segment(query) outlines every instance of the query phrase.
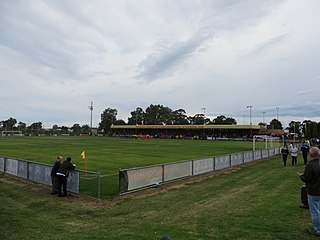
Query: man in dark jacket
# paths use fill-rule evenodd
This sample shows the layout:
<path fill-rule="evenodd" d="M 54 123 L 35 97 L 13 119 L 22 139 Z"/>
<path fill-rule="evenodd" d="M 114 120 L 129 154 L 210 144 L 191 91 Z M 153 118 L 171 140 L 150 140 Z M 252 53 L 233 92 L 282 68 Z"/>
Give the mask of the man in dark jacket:
<path fill-rule="evenodd" d="M 58 196 L 61 197 L 66 197 L 68 196 L 67 191 L 67 179 L 69 175 L 70 170 L 74 170 L 76 165 L 72 164 L 71 161 L 71 157 L 69 157 L 64 161 L 63 161 L 60 167 L 57 172 L 57 175 L 59 179 L 58 192 L 59 193 Z M 62 196 L 61 187 L 63 187 L 63 194 Z"/>
<path fill-rule="evenodd" d="M 59 169 L 61 165 L 61 160 L 62 162 L 63 158 L 62 156 L 58 156 L 56 159 L 51 171 L 51 174 L 50 174 L 52 181 L 52 190 L 51 194 L 55 194 L 58 193 L 58 188 L 59 180 L 57 174 L 56 176 L 58 169 Z"/>
<path fill-rule="evenodd" d="M 300 149 L 302 153 L 304 161 L 304 165 L 308 164 L 307 163 L 307 159 L 309 152 L 309 145 L 308 147 L 307 142 L 304 142 Z"/>
<path fill-rule="evenodd" d="M 306 183 L 306 188 L 308 196 L 308 203 L 311 215 L 311 217 L 314 229 L 309 231 L 312 234 L 320 237 L 320 158 L 320 149 L 316 147 L 312 147 L 310 150 L 310 155 L 311 159 L 306 166 L 303 174 L 299 174 L 302 181 Z"/>

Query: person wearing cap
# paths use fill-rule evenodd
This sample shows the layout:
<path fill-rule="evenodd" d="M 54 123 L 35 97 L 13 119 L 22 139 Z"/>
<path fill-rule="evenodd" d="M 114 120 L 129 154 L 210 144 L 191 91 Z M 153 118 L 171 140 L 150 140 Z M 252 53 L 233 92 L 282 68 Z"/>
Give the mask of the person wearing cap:
<path fill-rule="evenodd" d="M 61 197 L 66 197 L 68 196 L 67 191 L 67 179 L 71 170 L 74 170 L 76 165 L 72 164 L 71 161 L 71 157 L 69 157 L 64 161 L 63 161 L 57 172 L 57 175 L 59 179 L 58 192 L 58 196 Z M 62 196 L 61 187 L 63 188 L 63 194 Z"/>
<path fill-rule="evenodd" d="M 58 156 L 56 159 L 51 171 L 51 174 L 50 174 L 52 182 L 52 189 L 51 194 L 57 194 L 58 192 L 58 186 L 59 182 L 57 174 L 57 172 L 61 165 L 61 160 L 62 162 L 63 158 L 62 156 Z"/>
<path fill-rule="evenodd" d="M 310 156 L 311 160 L 307 164 L 303 174 L 299 173 L 301 179 L 306 185 L 307 194 L 308 198 L 308 204 L 311 215 L 312 225 L 313 223 L 313 229 L 308 232 L 314 235 L 320 237 L 320 149 L 316 147 L 312 147 L 310 150 Z"/>

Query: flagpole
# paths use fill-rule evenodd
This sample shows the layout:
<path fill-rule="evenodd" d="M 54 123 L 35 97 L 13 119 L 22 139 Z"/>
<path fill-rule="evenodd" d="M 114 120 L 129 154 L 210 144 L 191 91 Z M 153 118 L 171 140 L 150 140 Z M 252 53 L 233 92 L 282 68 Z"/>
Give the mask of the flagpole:
<path fill-rule="evenodd" d="M 88 177 L 88 171 L 86 161 L 86 152 L 84 151 L 81 153 L 82 159 L 83 157 L 86 172 L 86 176 Z"/>

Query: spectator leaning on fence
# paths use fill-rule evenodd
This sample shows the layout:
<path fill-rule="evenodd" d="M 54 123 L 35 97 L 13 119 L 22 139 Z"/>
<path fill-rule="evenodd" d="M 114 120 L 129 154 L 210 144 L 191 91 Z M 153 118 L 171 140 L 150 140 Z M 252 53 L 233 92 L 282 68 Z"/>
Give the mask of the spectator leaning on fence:
<path fill-rule="evenodd" d="M 71 161 L 71 157 L 69 157 L 64 161 L 63 161 L 60 167 L 57 172 L 57 175 L 59 179 L 58 192 L 58 196 L 61 197 L 66 197 L 68 196 L 67 191 L 67 179 L 69 175 L 70 170 L 74 170 L 76 165 L 72 164 Z M 63 187 L 63 194 L 62 196 L 61 187 Z"/>
<path fill-rule="evenodd" d="M 309 231 L 313 235 L 320 237 L 320 158 L 320 152 L 319 148 L 313 147 L 310 150 L 310 154 L 311 160 L 307 164 L 303 174 L 298 173 L 302 181 L 306 183 L 306 187 L 308 198 L 308 203 L 311 215 L 311 217 L 314 229 Z"/>
<path fill-rule="evenodd" d="M 62 156 L 58 156 L 56 159 L 51 171 L 51 174 L 50 174 L 52 182 L 52 189 L 51 194 L 57 194 L 58 192 L 59 178 L 58 180 L 57 172 L 61 165 L 61 160 L 62 162 L 63 158 Z"/>

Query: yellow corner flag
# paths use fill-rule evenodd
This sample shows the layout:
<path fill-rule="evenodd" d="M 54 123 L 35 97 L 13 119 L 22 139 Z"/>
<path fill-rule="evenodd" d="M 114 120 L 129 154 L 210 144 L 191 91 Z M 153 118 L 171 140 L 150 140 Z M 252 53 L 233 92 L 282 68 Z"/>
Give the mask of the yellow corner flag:
<path fill-rule="evenodd" d="M 83 157 L 86 172 L 86 176 L 88 176 L 88 171 L 86 161 L 86 153 L 84 150 L 81 154 L 82 159 Z"/>

